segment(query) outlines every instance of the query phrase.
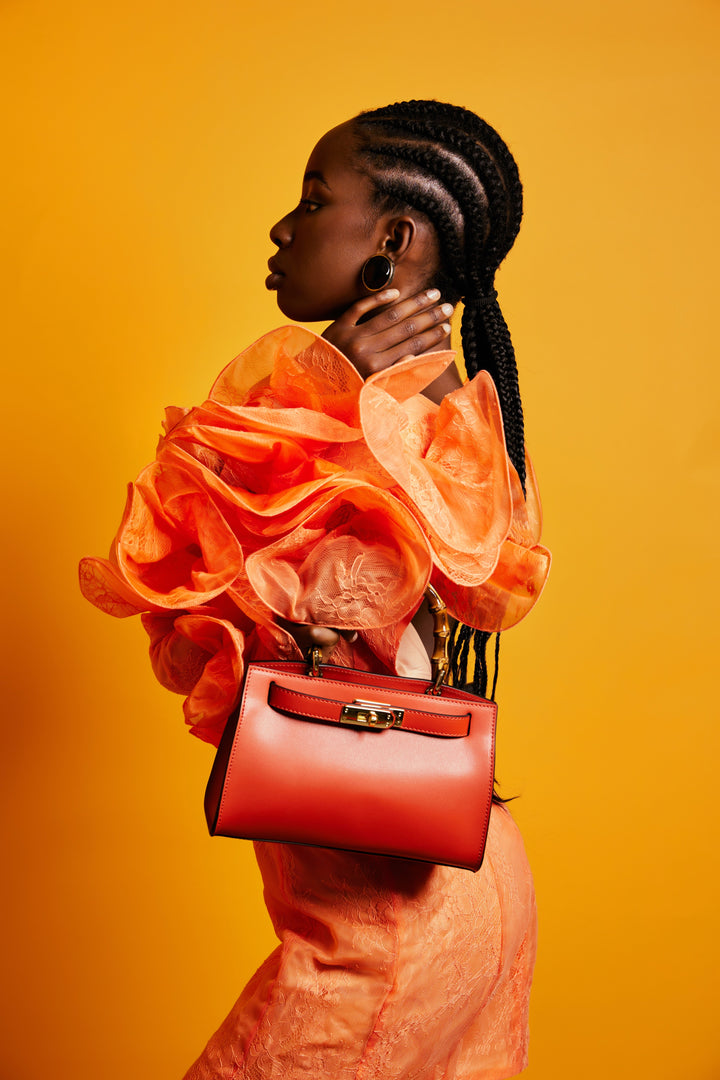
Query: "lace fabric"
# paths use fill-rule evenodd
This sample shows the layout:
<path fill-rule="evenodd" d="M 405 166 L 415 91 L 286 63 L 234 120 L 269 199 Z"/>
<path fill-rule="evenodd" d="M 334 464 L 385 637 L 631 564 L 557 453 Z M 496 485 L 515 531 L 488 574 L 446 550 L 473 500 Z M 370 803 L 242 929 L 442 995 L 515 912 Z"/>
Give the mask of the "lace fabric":
<path fill-rule="evenodd" d="M 170 408 L 155 459 L 130 487 L 125 512 L 108 559 L 82 559 L 79 576 L 84 595 L 99 608 L 120 618 L 139 613 L 150 635 L 152 664 L 162 684 L 186 696 L 184 712 L 193 733 L 216 745 L 238 695 L 246 660 L 297 656 L 296 646 L 277 619 L 358 630 L 362 641 L 354 662 L 381 670 L 394 670 L 396 647 L 430 580 L 458 619 L 483 630 L 507 629 L 526 615 L 541 591 L 549 568 L 549 552 L 539 544 L 540 509 L 530 465 L 527 503 L 505 449 L 500 411 L 493 383 L 484 373 L 446 397 L 439 407 L 418 393 L 453 360 L 450 352 L 406 360 L 363 381 L 348 360 L 325 340 L 303 328 L 289 326 L 265 335 L 223 370 L 202 406 L 192 409 Z"/>
<path fill-rule="evenodd" d="M 529 994 L 536 947 L 536 919 L 532 881 L 518 830 L 505 807 L 493 807 L 484 864 L 477 874 L 457 869 L 319 849 L 266 844 L 256 844 L 268 909 L 281 943 L 250 982 L 220 1028 L 187 1074 L 185 1080 L 384 1080 L 498 1080 L 517 1075 L 527 1064 Z"/>

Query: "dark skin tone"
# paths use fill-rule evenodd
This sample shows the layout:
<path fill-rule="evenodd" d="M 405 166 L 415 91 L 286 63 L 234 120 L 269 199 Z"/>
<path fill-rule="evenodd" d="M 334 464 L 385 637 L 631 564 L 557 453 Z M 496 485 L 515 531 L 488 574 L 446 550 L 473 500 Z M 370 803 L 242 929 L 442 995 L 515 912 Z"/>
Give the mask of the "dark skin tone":
<path fill-rule="evenodd" d="M 328 132 L 315 147 L 307 164 L 299 205 L 271 228 L 270 237 L 279 250 L 269 261 L 268 288 L 277 291 L 278 306 L 285 316 L 302 323 L 332 320 L 322 335 L 348 357 L 364 379 L 406 358 L 451 348 L 449 318 L 454 310 L 431 285 L 439 261 L 434 229 L 419 215 L 379 213 L 373 205 L 371 180 L 358 169 L 352 120 Z M 323 661 L 327 661 L 341 635 L 352 642 L 358 634 L 324 627 L 293 624 L 281 621 L 305 655 L 314 647 L 321 649 Z M 391 288 L 369 296 L 361 283 L 361 269 L 366 260 L 377 253 L 388 255 L 396 267 Z M 462 385 L 454 363 L 424 391 L 437 404 L 446 394 Z M 425 642 L 432 639 L 432 620 L 424 604 L 413 620 Z"/>

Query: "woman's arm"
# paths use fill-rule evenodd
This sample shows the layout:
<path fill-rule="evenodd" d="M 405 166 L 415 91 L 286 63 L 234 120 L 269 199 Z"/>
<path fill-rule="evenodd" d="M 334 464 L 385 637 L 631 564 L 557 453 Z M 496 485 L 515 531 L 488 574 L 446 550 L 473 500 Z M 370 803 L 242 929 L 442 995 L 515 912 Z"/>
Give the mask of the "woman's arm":
<path fill-rule="evenodd" d="M 342 637 L 350 643 L 354 642 L 358 636 L 357 631 L 343 630 L 336 630 L 325 627 L 294 623 L 278 617 L 277 622 L 291 634 L 303 655 L 307 657 L 314 648 L 320 648 L 323 663 L 327 663 L 333 651 Z"/>

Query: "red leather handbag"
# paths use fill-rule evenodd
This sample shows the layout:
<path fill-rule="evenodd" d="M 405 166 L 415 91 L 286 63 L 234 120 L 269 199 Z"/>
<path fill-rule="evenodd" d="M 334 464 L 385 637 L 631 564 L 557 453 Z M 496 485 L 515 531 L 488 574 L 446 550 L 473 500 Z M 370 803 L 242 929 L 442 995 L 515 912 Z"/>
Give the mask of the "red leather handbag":
<path fill-rule="evenodd" d="M 240 705 L 228 722 L 210 776 L 204 800 L 210 834 L 325 847 L 414 859 L 477 870 L 482 862 L 492 802 L 496 703 L 443 684 L 448 669 L 447 652 L 448 625 L 444 605 L 433 589 L 436 641 L 432 680 L 387 676 L 319 663 L 318 650 L 310 666 L 293 662 L 252 663 L 247 668 Z"/>

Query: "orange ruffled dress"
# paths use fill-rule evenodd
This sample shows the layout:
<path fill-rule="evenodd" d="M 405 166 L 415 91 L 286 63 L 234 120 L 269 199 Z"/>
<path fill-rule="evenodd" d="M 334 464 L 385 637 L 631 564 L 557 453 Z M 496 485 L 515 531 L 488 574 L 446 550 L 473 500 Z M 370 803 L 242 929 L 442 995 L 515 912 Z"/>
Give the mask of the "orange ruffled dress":
<path fill-rule="evenodd" d="M 297 645 L 276 619 L 359 630 L 355 644 L 340 641 L 332 662 L 378 671 L 425 674 L 413 646 L 409 623 L 431 581 L 457 619 L 483 630 L 505 630 L 524 617 L 542 590 L 551 559 L 539 540 L 541 510 L 529 461 L 526 500 L 505 449 L 500 409 L 492 380 L 482 373 L 436 405 L 420 394 L 453 360 L 450 352 L 406 360 L 363 381 L 348 360 L 331 345 L 305 328 L 288 326 L 264 336 L 223 370 L 204 405 L 190 410 L 169 409 L 155 460 L 130 487 L 126 508 L 108 560 L 85 558 L 80 565 L 81 589 L 90 602 L 114 616 L 142 615 L 155 673 L 163 685 L 185 696 L 184 712 L 193 734 L 216 745 L 239 694 L 245 664 L 254 659 L 298 658 Z M 515 1075 L 526 1065 L 528 1000 L 535 950 L 535 911 L 532 881 L 519 833 L 505 807 L 493 808 L 483 868 L 477 873 L 404 861 L 275 844 L 256 844 L 268 909 L 281 943 L 254 977 L 185 1080 L 320 1080 L 470 1080 L 497 1080 Z"/>

